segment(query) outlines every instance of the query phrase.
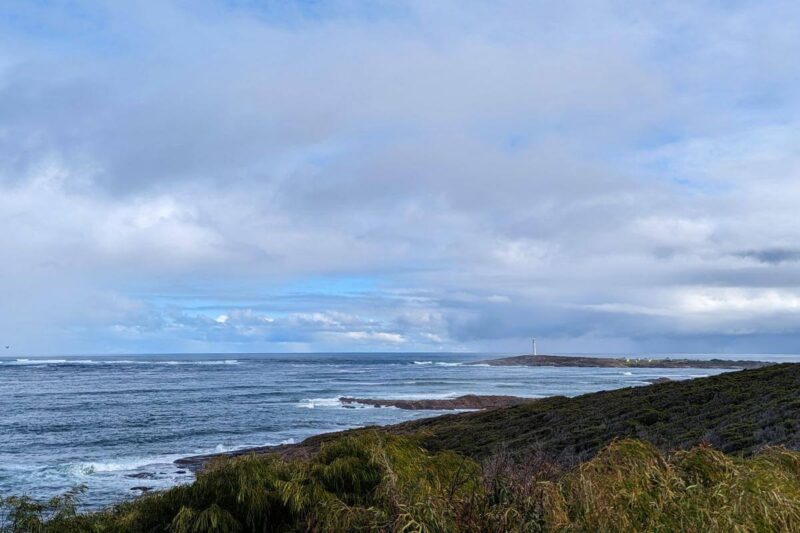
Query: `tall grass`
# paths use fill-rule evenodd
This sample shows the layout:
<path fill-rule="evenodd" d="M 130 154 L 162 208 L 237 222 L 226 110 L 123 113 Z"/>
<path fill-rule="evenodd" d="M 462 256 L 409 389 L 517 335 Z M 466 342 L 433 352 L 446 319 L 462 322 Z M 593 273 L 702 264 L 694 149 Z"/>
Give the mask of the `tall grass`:
<path fill-rule="evenodd" d="M 535 455 L 519 458 L 510 453 L 498 453 L 481 464 L 450 452 L 428 453 L 414 438 L 393 436 L 376 431 L 334 440 L 309 460 L 284 461 L 274 457 L 245 457 L 213 463 L 193 484 L 146 496 L 97 513 L 80 514 L 76 510 L 77 491 L 43 504 L 24 498 L 8 498 L 1 503 L 0 532 L 132 532 L 217 533 L 288 531 L 382 531 L 400 532 L 605 531 L 800 531 L 800 453 L 780 448 L 766 448 L 749 458 L 729 457 L 707 446 L 665 455 L 647 443 L 631 440 L 614 441 L 591 460 L 565 471 Z"/>
<path fill-rule="evenodd" d="M 560 483 L 562 495 L 568 507 L 569 529 L 583 531 L 591 529 L 597 531 L 800 531 L 800 454 L 781 448 L 766 448 L 748 460 L 729 457 L 707 446 L 701 446 L 666 457 L 648 444 L 631 440 L 612 443 L 595 458 L 567 474 Z"/>

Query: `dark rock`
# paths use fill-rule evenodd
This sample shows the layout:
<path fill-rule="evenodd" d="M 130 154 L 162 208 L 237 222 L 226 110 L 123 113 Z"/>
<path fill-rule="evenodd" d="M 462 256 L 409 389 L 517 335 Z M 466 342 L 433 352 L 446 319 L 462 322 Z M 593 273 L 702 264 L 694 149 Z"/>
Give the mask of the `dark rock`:
<path fill-rule="evenodd" d="M 148 472 L 137 472 L 139 473 L 128 474 L 127 473 L 125 477 L 137 479 L 153 479 L 156 477 L 155 474 Z"/>
<path fill-rule="evenodd" d="M 644 380 L 652 384 L 656 384 L 667 383 L 674 381 L 671 378 L 667 377 L 660 377 L 658 378 L 652 378 Z"/>
<path fill-rule="evenodd" d="M 492 395 L 465 395 L 450 399 L 421 399 L 417 400 L 395 399 L 375 399 L 344 397 L 339 399 L 344 405 L 353 404 L 370 405 L 376 407 L 394 407 L 409 410 L 441 410 L 464 409 L 482 409 L 502 407 L 527 402 L 534 401 L 533 399 L 512 396 Z"/>

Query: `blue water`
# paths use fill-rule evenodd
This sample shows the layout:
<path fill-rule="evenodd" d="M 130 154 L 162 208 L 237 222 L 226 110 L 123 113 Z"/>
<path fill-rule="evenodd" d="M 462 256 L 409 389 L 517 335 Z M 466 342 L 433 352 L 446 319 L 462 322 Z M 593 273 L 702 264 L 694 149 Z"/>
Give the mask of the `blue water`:
<path fill-rule="evenodd" d="M 684 379 L 717 374 L 717 370 L 488 367 L 462 364 L 489 357 L 481 354 L 409 354 L 209 355 L 98 357 L 0 360 L 0 496 L 25 493 L 38 498 L 53 496 L 79 483 L 87 486 L 84 504 L 93 508 L 141 494 L 139 487 L 161 488 L 191 481 L 192 475 L 174 466 L 173 460 L 190 455 L 298 441 L 310 435 L 366 425 L 387 424 L 440 414 L 434 411 L 410 411 L 391 408 L 344 408 L 337 399 L 342 396 L 385 398 L 443 398 L 466 394 L 498 394 L 538 397 L 568 395 L 646 384 L 643 380 L 662 376 Z"/>

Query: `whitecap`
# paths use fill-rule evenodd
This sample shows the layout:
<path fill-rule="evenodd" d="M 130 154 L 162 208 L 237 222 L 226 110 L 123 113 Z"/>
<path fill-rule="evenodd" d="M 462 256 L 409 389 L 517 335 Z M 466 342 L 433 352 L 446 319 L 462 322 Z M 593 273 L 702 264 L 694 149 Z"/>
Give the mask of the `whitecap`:
<path fill-rule="evenodd" d="M 289 438 L 276 442 L 266 442 L 259 444 L 228 445 L 219 444 L 214 448 L 213 452 L 204 451 L 199 453 L 199 455 L 204 455 L 210 453 L 219 453 L 217 454 L 232 452 L 254 448 L 259 448 L 283 445 L 295 444 L 295 440 L 293 438 Z"/>
<path fill-rule="evenodd" d="M 340 397 L 334 397 L 330 398 L 316 398 L 304 399 L 296 405 L 299 407 L 312 409 L 317 408 L 334 408 L 343 406 L 339 398 Z"/>
<path fill-rule="evenodd" d="M 179 365 L 197 365 L 201 366 L 212 365 L 234 365 L 239 364 L 239 360 L 235 360 L 222 360 L 200 361 L 153 361 L 152 364 Z"/>
<path fill-rule="evenodd" d="M 144 457 L 135 457 L 113 461 L 95 461 L 64 465 L 69 471 L 84 475 L 89 475 L 101 473 L 127 472 L 136 471 L 150 465 L 169 464 L 184 456 L 177 454 L 175 455 L 168 455 Z"/>
<path fill-rule="evenodd" d="M 21 358 L 9 363 L 13 365 L 39 365 L 56 364 L 60 364 L 67 363 L 67 360 L 63 359 L 33 359 Z"/>
<path fill-rule="evenodd" d="M 260 444 L 239 444 L 228 446 L 224 444 L 217 444 L 212 453 L 222 453 L 235 452 L 241 450 L 246 450 L 249 448 L 264 448 L 268 446 L 276 446 L 279 444 L 290 444 L 285 441 L 279 442 L 264 442 Z M 205 455 L 209 452 L 204 452 L 198 455 Z"/>
<path fill-rule="evenodd" d="M 28 366 L 61 364 L 66 365 L 113 365 L 117 364 L 154 365 L 236 365 L 240 362 L 235 359 L 201 361 L 183 360 L 169 360 L 165 361 L 155 360 L 104 360 L 82 359 L 49 359 L 27 358 L 19 358 L 13 361 L 7 361 L 3 364 L 11 365 Z"/>

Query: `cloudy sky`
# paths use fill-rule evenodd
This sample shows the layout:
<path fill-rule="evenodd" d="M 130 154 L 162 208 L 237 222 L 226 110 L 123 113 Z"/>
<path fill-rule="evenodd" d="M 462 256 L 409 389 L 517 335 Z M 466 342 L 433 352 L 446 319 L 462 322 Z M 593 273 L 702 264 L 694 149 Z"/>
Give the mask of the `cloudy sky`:
<path fill-rule="evenodd" d="M 545 352 L 800 352 L 800 3 L 793 1 L 410 1 L 267 0 L 49 1 L 7 0 L 0 4 L 0 338 L 9 355 L 82 353 L 421 350 L 523 351 L 534 334 Z"/>

